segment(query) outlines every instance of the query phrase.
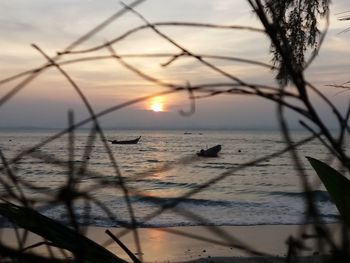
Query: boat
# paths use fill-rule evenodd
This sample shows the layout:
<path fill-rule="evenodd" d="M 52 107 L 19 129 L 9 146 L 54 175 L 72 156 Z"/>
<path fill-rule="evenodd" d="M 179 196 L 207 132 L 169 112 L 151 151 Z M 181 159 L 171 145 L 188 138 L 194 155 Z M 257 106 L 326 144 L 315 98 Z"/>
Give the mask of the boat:
<path fill-rule="evenodd" d="M 141 137 L 140 135 L 138 138 L 131 140 L 107 140 L 113 144 L 137 144 L 139 141 Z"/>
<path fill-rule="evenodd" d="M 222 145 L 217 145 L 215 146 L 210 148 L 206 150 L 202 149 L 198 152 L 197 151 L 197 156 L 204 157 L 217 157 L 219 152 L 220 152 L 222 147 L 220 146 Z"/>

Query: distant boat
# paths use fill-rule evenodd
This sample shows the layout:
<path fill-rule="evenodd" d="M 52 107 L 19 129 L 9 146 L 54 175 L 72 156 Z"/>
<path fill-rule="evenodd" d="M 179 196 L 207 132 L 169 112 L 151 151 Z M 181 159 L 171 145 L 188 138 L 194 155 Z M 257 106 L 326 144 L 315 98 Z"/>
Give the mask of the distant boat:
<path fill-rule="evenodd" d="M 140 135 L 138 138 L 131 140 L 107 140 L 113 144 L 137 144 L 139 141 L 141 137 Z"/>
<path fill-rule="evenodd" d="M 198 152 L 197 151 L 197 156 L 204 157 L 217 157 L 219 152 L 220 152 L 222 147 L 220 146 L 222 145 L 217 145 L 215 146 L 210 148 L 206 150 L 202 149 Z"/>

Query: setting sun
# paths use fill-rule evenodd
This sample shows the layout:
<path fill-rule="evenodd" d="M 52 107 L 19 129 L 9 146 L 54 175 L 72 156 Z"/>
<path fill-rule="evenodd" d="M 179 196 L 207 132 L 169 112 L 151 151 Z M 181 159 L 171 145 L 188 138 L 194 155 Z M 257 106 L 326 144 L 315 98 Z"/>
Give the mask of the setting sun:
<path fill-rule="evenodd" d="M 162 112 L 166 111 L 165 102 L 164 97 L 155 97 L 151 99 L 151 100 L 146 103 L 146 108 L 154 112 Z"/>
<path fill-rule="evenodd" d="M 158 102 L 153 102 L 150 107 L 152 111 L 153 110 L 155 112 L 161 112 L 163 111 L 163 107 L 162 103 Z"/>

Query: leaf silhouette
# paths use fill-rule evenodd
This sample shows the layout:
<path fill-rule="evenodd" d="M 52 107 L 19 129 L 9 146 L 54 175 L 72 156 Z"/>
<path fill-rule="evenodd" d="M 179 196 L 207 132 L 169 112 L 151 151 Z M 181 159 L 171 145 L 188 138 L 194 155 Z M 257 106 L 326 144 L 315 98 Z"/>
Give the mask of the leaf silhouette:
<path fill-rule="evenodd" d="M 350 226 L 350 182 L 347 178 L 331 167 L 324 163 L 318 160 L 311 157 L 307 157 L 310 163 L 316 172 L 327 190 L 336 206 L 341 216 L 349 228 Z"/>
<path fill-rule="evenodd" d="M 9 203 L 0 203 L 0 214 L 13 222 L 19 226 L 27 230 L 37 234 L 50 241 L 59 247 L 66 249 L 73 253 L 76 256 L 82 258 L 88 262 L 95 263 L 103 262 L 116 263 L 124 263 L 126 262 L 110 252 L 106 249 L 93 241 L 80 234 L 76 231 L 31 209 L 32 208 L 22 207 Z"/>

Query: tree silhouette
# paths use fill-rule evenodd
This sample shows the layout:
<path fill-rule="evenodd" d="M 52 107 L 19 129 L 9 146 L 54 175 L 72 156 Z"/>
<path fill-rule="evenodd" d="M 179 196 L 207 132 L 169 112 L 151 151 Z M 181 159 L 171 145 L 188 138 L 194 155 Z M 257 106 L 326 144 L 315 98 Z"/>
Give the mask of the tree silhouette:
<path fill-rule="evenodd" d="M 316 53 L 322 37 L 321 31 L 319 29 L 319 20 L 326 18 L 328 20 L 330 0 L 317 1 L 319 0 L 266 0 L 264 4 L 266 12 L 274 27 L 276 34 L 276 39 L 282 49 L 290 55 L 289 57 L 293 60 L 291 64 L 296 72 L 302 72 L 305 66 L 305 53 L 311 50 Z M 277 80 L 285 86 L 290 78 L 287 67 L 275 43 L 272 42 L 271 48 L 271 52 L 273 55 L 273 62 L 278 69 Z"/>

